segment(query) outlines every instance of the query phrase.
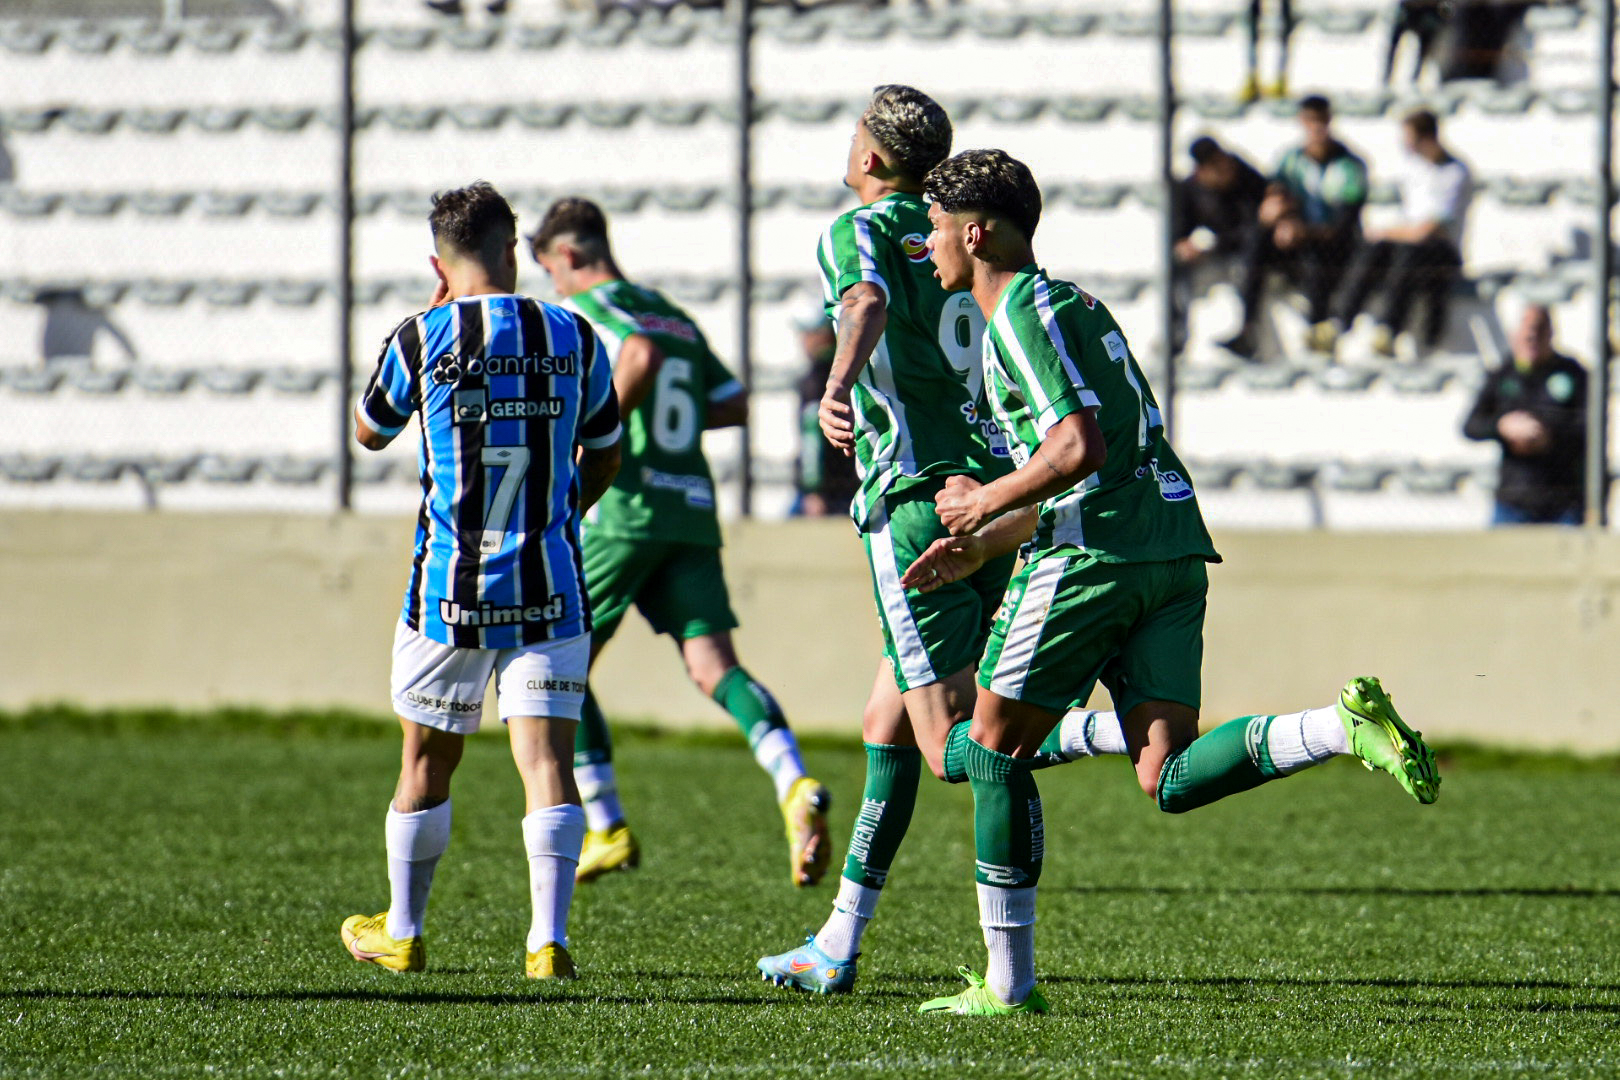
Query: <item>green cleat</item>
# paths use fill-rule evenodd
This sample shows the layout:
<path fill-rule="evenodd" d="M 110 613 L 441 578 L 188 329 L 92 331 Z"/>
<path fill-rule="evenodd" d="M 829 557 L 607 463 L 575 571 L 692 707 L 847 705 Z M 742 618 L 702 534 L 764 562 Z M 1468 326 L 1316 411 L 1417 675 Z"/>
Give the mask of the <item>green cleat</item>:
<path fill-rule="evenodd" d="M 1032 989 L 1028 998 L 1016 1005 L 1008 1005 L 999 1000 L 977 973 L 966 967 L 959 967 L 958 972 L 969 984 L 967 989 L 956 995 L 932 999 L 919 1006 L 919 1013 L 941 1012 L 977 1016 L 1000 1016 L 1022 1013 L 1044 1014 L 1049 1012 L 1049 1005 L 1038 988 Z"/>
<path fill-rule="evenodd" d="M 1433 753 L 1421 736 L 1403 721 L 1376 677 L 1356 677 L 1346 683 L 1337 705 L 1338 712 L 1347 732 L 1352 752 L 1370 770 L 1381 770 L 1393 776 L 1409 794 L 1421 804 L 1431 804 L 1436 801 L 1441 780 Z"/>

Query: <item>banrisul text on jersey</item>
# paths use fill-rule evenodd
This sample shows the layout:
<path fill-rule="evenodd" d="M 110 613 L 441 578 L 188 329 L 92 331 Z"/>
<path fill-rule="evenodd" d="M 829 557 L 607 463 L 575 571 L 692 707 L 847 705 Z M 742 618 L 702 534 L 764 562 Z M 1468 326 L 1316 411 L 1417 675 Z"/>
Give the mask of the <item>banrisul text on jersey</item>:
<path fill-rule="evenodd" d="M 567 310 L 516 294 L 471 296 L 429 310 L 400 324 L 386 343 L 360 405 L 370 425 L 384 435 L 398 434 L 415 412 L 423 430 L 419 467 L 423 492 L 411 575 L 401 615 L 407 626 L 436 641 L 463 648 L 510 648 L 579 635 L 591 629 L 581 567 L 576 446 L 603 447 L 618 438 L 619 424 L 608 361 L 590 324 Z"/>

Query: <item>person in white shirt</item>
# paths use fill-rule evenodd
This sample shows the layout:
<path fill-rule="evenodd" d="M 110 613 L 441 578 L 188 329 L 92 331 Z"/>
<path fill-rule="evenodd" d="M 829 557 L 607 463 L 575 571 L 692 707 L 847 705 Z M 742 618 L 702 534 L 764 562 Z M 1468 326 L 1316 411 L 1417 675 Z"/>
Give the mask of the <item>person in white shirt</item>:
<path fill-rule="evenodd" d="M 1449 297 L 1461 267 L 1460 244 L 1473 186 L 1469 168 L 1440 142 L 1436 115 L 1425 108 L 1408 113 L 1402 120 L 1406 152 L 1397 180 L 1402 222 L 1386 230 L 1369 230 L 1347 277 L 1336 315 L 1340 329 L 1347 329 L 1364 307 L 1373 289 L 1383 286 L 1385 300 L 1372 345 L 1379 356 L 1394 357 L 1396 336 L 1405 330 L 1414 298 L 1424 299 L 1424 316 L 1417 334 L 1420 352 L 1435 348 L 1444 333 Z"/>

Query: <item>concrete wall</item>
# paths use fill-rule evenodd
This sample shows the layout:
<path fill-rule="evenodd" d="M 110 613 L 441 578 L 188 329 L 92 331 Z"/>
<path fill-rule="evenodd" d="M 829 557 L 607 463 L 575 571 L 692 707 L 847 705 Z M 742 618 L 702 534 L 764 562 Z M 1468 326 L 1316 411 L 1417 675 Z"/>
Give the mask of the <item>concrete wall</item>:
<path fill-rule="evenodd" d="M 1475 535 L 1224 534 L 1217 537 L 1228 561 L 1214 570 L 1205 670 L 1207 719 L 1326 704 L 1349 674 L 1380 673 L 1410 720 L 1434 737 L 1536 747 L 1620 751 L 1620 718 L 1614 705 L 1620 658 L 1620 537 L 1528 529 Z M 403 518 L 61 513 L 0 515 L 0 708 L 61 699 L 91 705 L 337 705 L 386 712 L 389 646 L 409 556 L 412 523 Z M 738 640 L 744 663 L 778 695 L 799 727 L 854 732 L 875 670 L 879 640 L 858 540 L 846 522 L 732 526 L 727 569 L 743 628 Z M 720 712 L 686 684 L 671 645 L 653 638 L 633 615 L 598 667 L 598 692 L 610 714 L 676 724 L 717 723 Z"/>

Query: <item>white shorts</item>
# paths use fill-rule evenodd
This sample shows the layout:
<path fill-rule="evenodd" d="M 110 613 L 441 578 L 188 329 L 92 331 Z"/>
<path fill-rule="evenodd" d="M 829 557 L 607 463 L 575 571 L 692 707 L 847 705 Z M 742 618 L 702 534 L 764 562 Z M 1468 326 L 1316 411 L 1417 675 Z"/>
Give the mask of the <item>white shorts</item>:
<path fill-rule="evenodd" d="M 545 717 L 579 720 L 586 690 L 591 638 L 590 633 L 516 648 L 498 649 L 460 648 L 443 644 L 407 627 L 402 620 L 397 626 L 393 650 L 391 685 L 393 707 L 401 717 L 422 725 L 457 734 L 471 734 L 480 728 L 484 695 L 491 676 L 495 672 L 499 714 L 503 723 L 513 717 Z"/>

